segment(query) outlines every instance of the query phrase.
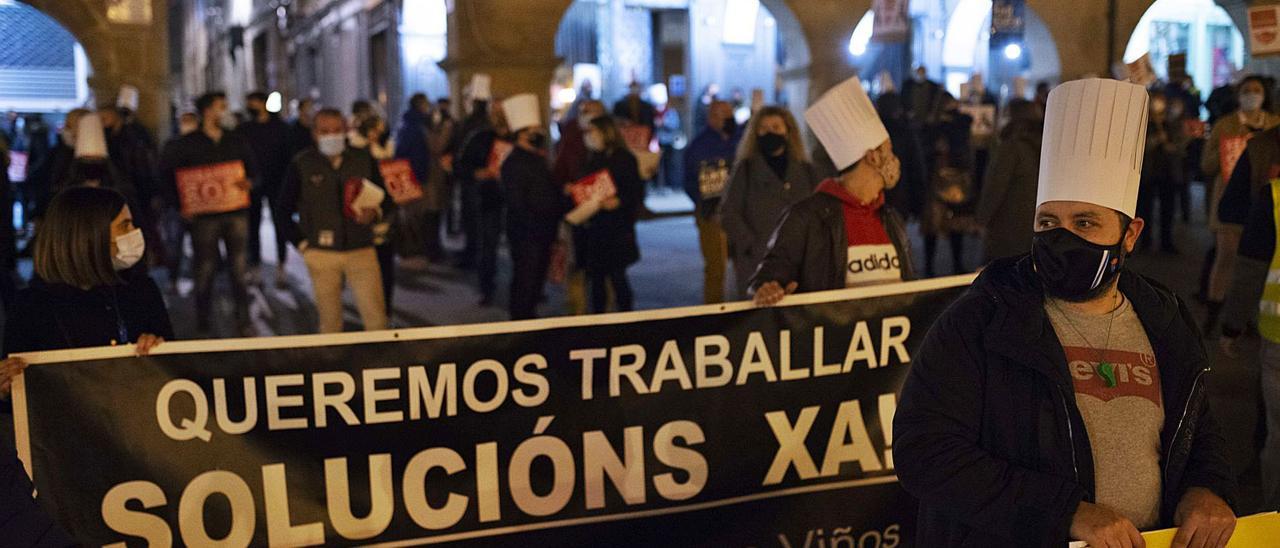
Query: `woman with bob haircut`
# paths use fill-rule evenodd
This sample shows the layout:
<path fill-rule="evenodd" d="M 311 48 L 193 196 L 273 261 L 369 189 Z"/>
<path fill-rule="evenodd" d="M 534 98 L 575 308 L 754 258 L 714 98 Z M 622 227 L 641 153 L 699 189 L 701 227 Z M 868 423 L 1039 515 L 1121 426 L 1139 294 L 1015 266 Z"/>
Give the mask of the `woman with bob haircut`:
<path fill-rule="evenodd" d="M 159 288 L 148 275 L 141 261 L 145 251 L 145 241 L 140 230 L 135 225 L 125 197 L 115 190 L 91 187 L 77 187 L 63 190 L 51 202 L 34 249 L 34 276 L 27 288 L 19 292 L 4 332 L 4 352 L 9 354 L 136 343 L 137 355 L 145 355 L 173 334 L 168 313 Z M 0 364 L 0 395 L 7 395 L 13 376 L 26 367 L 19 358 L 9 358 Z"/>

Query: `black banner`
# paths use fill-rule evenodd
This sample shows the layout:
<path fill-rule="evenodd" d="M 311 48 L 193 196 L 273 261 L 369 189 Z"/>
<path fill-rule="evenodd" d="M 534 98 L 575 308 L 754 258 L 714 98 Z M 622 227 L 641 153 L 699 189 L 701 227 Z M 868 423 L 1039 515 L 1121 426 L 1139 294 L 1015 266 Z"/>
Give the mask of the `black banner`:
<path fill-rule="evenodd" d="M 758 309 L 746 303 L 612 315 L 471 326 L 234 341 L 166 343 L 150 358 L 134 358 L 127 347 L 30 355 L 33 365 L 14 387 L 19 452 L 33 474 L 41 502 L 76 538 L 93 545 L 117 543 L 264 545 L 369 544 L 404 546 L 438 543 L 552 545 L 858 547 L 910 546 L 916 505 L 895 481 L 891 419 L 910 361 L 933 320 L 963 291 L 971 277 L 791 297 L 779 307 Z"/>

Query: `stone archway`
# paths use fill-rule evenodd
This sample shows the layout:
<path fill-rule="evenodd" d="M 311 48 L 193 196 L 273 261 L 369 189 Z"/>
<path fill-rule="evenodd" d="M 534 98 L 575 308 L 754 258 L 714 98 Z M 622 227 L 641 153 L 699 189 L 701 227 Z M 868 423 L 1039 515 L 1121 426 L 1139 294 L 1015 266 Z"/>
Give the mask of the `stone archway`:
<path fill-rule="evenodd" d="M 99 103 L 113 101 L 121 84 L 132 84 L 140 89 L 139 117 L 151 130 L 166 133 L 169 126 L 168 57 L 168 3 L 164 0 L 151 0 L 152 22 L 148 25 L 125 25 L 108 22 L 105 2 L 90 0 L 21 0 L 52 18 L 64 27 L 81 43 L 93 69 L 88 85 Z"/>

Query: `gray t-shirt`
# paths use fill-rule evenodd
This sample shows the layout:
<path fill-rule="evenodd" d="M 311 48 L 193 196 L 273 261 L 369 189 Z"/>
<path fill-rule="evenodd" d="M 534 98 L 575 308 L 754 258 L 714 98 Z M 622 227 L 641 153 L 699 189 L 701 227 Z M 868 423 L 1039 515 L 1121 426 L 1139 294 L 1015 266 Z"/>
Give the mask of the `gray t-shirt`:
<path fill-rule="evenodd" d="M 1139 529 L 1149 529 L 1158 524 L 1161 507 L 1162 482 L 1160 465 L 1161 455 L 1160 437 L 1164 416 L 1159 370 L 1147 334 L 1127 298 L 1110 314 L 1090 315 L 1077 311 L 1067 303 L 1050 299 L 1045 304 L 1046 312 L 1064 349 L 1074 387 L 1076 403 L 1085 424 L 1091 445 L 1095 472 L 1096 502 L 1113 509 L 1130 520 Z"/>

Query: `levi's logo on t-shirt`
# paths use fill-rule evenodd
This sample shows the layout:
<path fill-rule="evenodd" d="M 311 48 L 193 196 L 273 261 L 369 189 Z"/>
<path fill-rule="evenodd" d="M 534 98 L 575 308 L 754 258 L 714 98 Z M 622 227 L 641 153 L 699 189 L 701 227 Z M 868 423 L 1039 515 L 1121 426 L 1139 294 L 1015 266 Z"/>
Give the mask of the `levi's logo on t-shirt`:
<path fill-rule="evenodd" d="M 884 283 L 901 281 L 901 263 L 895 247 L 891 244 L 849 245 L 847 252 L 846 277 L 846 287 L 853 287 Z"/>
<path fill-rule="evenodd" d="M 1066 346 L 1064 349 L 1075 392 L 1097 398 L 1105 402 L 1121 397 L 1139 397 L 1160 406 L 1162 400 L 1158 367 L 1154 355 L 1111 349 L 1099 350 L 1091 348 Z"/>

